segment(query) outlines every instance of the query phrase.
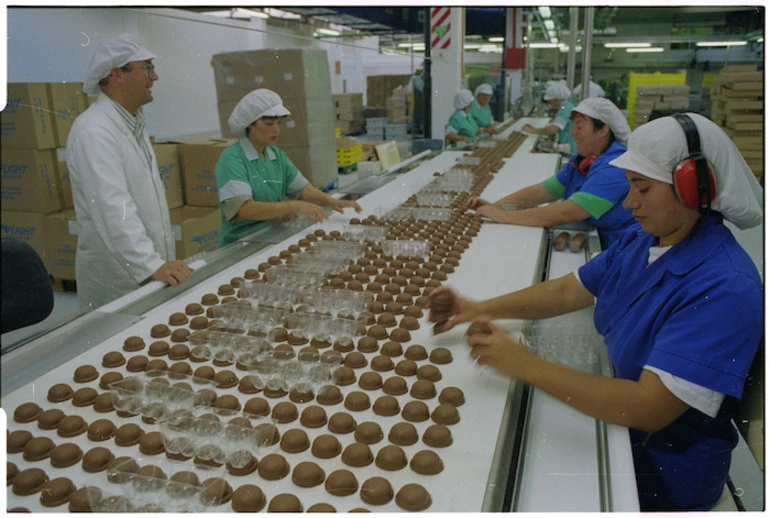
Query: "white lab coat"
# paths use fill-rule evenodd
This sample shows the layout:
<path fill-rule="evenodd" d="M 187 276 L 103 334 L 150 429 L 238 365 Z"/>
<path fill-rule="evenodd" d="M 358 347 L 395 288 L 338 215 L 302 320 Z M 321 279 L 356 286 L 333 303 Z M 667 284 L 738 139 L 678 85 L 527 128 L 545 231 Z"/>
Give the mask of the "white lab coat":
<path fill-rule="evenodd" d="M 101 92 L 96 101 L 74 121 L 67 143 L 67 160 L 79 230 L 76 263 L 78 301 L 81 309 L 95 309 L 136 289 L 166 262 L 175 259 L 175 242 L 171 228 L 165 190 L 146 130 L 143 136 L 152 152 L 151 164 L 109 97 Z"/>

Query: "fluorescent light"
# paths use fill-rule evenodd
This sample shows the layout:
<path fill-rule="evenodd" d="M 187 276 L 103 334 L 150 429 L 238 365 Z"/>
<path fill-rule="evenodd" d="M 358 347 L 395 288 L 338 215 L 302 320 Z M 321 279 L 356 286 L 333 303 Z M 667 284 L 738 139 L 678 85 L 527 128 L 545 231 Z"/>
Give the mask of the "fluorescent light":
<path fill-rule="evenodd" d="M 557 37 L 551 37 L 550 40 L 550 42 L 557 45 L 558 47 L 558 43 L 559 41 Z"/>
<path fill-rule="evenodd" d="M 554 30 L 555 26 L 555 24 L 553 20 L 551 19 L 547 19 L 543 21 L 545 26 L 548 31 Z"/>
<path fill-rule="evenodd" d="M 695 46 L 702 47 L 711 47 L 732 46 L 742 46 L 748 43 L 745 41 L 723 41 L 721 42 L 697 42 Z"/>
<path fill-rule="evenodd" d="M 340 34 L 341 33 L 335 30 L 323 28 L 319 28 L 315 31 L 321 34 L 332 36 L 339 36 Z"/>
<path fill-rule="evenodd" d="M 663 52 L 665 48 L 659 47 L 635 47 L 631 48 L 627 48 L 626 51 L 628 53 L 654 53 Z"/>
<path fill-rule="evenodd" d="M 465 40 L 479 40 L 483 39 L 481 35 L 466 35 L 465 38 Z"/>
<path fill-rule="evenodd" d="M 502 51 L 502 47 L 498 45 L 492 44 L 490 45 L 481 45 L 478 50 L 479 52 L 492 53 L 501 53 Z"/>
<path fill-rule="evenodd" d="M 551 11 L 549 7 L 545 6 L 546 7 L 538 7 L 538 10 L 542 18 L 546 19 L 551 17 Z"/>
<path fill-rule="evenodd" d="M 557 48 L 558 44 L 553 43 L 549 42 L 534 42 L 528 44 L 528 47 L 533 48 Z"/>
<path fill-rule="evenodd" d="M 626 43 L 605 43 L 603 46 L 606 48 L 618 48 L 641 47 L 650 47 L 653 45 L 650 43 L 644 43 L 640 42 L 636 43 L 632 42 Z"/>
<path fill-rule="evenodd" d="M 500 42 L 504 42 L 504 37 L 489 37 L 487 40 L 492 43 Z"/>
<path fill-rule="evenodd" d="M 757 38 L 756 42 L 759 43 L 763 43 L 764 39 L 763 37 L 758 37 L 760 38 Z"/>
<path fill-rule="evenodd" d="M 252 9 L 240 8 L 233 8 L 232 13 L 233 17 L 244 18 L 260 18 L 265 19 L 269 18 L 269 15 L 263 12 Z"/>

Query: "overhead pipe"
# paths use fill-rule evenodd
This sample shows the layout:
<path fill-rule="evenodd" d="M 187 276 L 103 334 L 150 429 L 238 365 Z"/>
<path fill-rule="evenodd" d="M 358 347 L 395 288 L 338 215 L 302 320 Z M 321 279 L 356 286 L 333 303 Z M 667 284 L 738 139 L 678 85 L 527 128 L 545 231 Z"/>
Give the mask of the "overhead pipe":
<path fill-rule="evenodd" d="M 577 46 L 578 34 L 579 8 L 574 6 L 569 8 L 570 25 L 569 32 L 569 44 L 567 68 L 567 82 L 570 92 L 572 92 L 576 86 L 575 81 L 576 50 Z"/>
<path fill-rule="evenodd" d="M 428 139 L 432 138 L 432 102 L 431 55 L 431 36 L 430 31 L 431 27 L 430 18 L 430 13 L 431 7 L 424 8 L 425 13 L 423 22 L 425 46 L 423 68 L 424 79 L 423 96 L 423 132 L 424 138 Z"/>
<path fill-rule="evenodd" d="M 587 99 L 589 93 L 591 73 L 591 54 L 592 38 L 594 19 L 594 7 L 585 7 L 584 30 L 583 53 L 583 67 L 582 76 L 583 74 L 582 84 L 581 99 Z"/>

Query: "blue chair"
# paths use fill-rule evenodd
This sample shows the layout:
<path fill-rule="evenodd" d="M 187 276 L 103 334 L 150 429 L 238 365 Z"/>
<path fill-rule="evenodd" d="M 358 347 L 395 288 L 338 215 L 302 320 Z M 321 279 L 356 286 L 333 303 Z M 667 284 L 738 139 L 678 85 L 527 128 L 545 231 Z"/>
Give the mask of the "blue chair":
<path fill-rule="evenodd" d="M 1 275 L 1 286 L 2 306 L 0 310 L 0 332 L 4 333 L 41 322 L 51 314 L 54 304 L 53 288 L 49 275 L 42 260 L 35 250 L 28 243 L 12 238 L 1 238 L 0 242 L 2 258 Z"/>

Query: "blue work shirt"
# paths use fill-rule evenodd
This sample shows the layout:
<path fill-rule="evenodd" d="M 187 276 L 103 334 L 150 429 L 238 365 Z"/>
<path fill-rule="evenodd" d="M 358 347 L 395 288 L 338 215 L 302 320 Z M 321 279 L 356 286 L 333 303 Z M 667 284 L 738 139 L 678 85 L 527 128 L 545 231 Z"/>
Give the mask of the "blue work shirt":
<path fill-rule="evenodd" d="M 591 215 L 583 221 L 597 227 L 603 251 L 608 248 L 619 236 L 626 227 L 637 224 L 629 210 L 625 209 L 622 205 L 629 190 L 629 184 L 625 175 L 625 170 L 609 164 L 610 161 L 623 154 L 627 149 L 616 140 L 600 155 L 596 158 L 585 175 L 574 166 L 575 156 L 571 157 L 568 163 L 554 176 L 544 181 L 543 184 L 550 194 L 560 199 L 570 199 Z"/>
<path fill-rule="evenodd" d="M 657 368 L 695 384 L 726 395 L 717 417 L 710 417 L 692 407 L 664 429 L 654 433 L 630 430 L 641 510 L 709 510 L 722 494 L 737 436 L 731 420 L 748 372 L 763 337 L 763 295 L 762 282 L 754 264 L 723 223 L 721 214 L 714 214 L 695 227 L 689 236 L 648 265 L 649 248 L 657 245 L 658 239 L 638 229 L 628 229 L 610 248 L 579 269 L 580 281 L 597 299 L 594 315 L 595 328 L 603 336 L 617 378 L 638 380 L 645 365 Z"/>

